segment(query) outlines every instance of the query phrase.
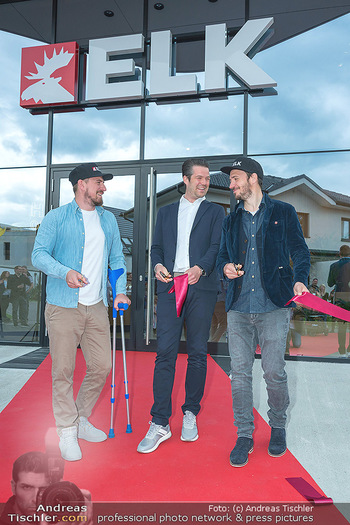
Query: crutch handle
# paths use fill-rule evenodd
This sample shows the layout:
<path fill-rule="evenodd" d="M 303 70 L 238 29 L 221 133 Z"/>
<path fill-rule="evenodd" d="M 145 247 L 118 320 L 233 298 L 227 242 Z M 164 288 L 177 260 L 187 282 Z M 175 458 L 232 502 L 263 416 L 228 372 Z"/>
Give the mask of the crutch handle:
<path fill-rule="evenodd" d="M 119 313 L 122 316 L 124 312 L 124 310 L 127 310 L 129 305 L 126 303 L 118 303 Z"/>

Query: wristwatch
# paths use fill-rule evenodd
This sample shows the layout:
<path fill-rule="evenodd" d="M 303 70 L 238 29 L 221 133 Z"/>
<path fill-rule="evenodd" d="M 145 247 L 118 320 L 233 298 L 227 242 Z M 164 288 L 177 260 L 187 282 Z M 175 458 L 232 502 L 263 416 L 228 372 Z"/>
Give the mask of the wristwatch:
<path fill-rule="evenodd" d="M 206 272 L 200 265 L 196 264 L 197 268 L 198 266 L 202 272 L 201 276 L 202 274 L 202 276 L 206 276 Z"/>

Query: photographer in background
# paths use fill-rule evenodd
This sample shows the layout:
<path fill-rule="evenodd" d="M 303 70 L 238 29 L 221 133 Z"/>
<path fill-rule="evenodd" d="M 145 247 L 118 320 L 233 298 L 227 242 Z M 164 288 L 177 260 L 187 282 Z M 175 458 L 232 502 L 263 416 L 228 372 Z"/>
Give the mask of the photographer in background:
<path fill-rule="evenodd" d="M 9 499 L 6 504 L 0 519 L 1 525 L 6 525 L 13 522 L 10 516 L 12 514 L 17 514 L 17 516 L 32 516 L 36 513 L 37 505 L 37 497 L 39 492 L 49 486 L 48 462 L 46 454 L 41 452 L 34 451 L 25 453 L 15 460 L 13 464 L 11 486 L 13 495 Z"/>
<path fill-rule="evenodd" d="M 75 484 L 68 481 L 62 481 L 65 463 L 58 451 L 44 453 L 37 451 L 30 451 L 17 458 L 13 464 L 11 486 L 13 494 L 6 503 L 0 518 L 0 525 L 8 525 L 18 521 L 44 523 L 51 522 L 57 524 L 67 521 L 73 521 L 73 517 L 87 525 L 92 524 L 92 510 L 91 495 L 88 490 L 78 488 Z M 73 511 L 63 510 L 69 506 L 76 506 L 81 507 Z M 55 508 L 52 512 L 47 510 L 51 506 Z M 49 520 L 46 514 L 50 515 Z"/>

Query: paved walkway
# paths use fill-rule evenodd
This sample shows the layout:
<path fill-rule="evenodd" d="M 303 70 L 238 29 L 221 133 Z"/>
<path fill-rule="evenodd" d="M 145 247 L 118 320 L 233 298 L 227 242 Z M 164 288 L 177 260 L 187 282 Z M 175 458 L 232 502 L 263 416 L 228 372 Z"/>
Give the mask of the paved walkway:
<path fill-rule="evenodd" d="M 350 448 L 349 444 L 350 428 L 349 406 L 350 402 L 350 359 L 349 362 L 331 362 L 287 361 L 286 365 L 289 381 L 291 404 L 289 409 L 287 433 L 288 448 L 319 485 L 328 497 L 332 497 L 335 503 L 349 503 L 349 520 L 350 516 Z M 29 356 L 37 348 L 29 347 L 0 346 L 0 412 L 7 405 L 35 371 L 35 368 L 28 368 L 28 363 L 48 350 L 41 350 Z M 262 376 L 261 363 L 258 358 L 254 365 L 254 393 L 255 407 L 264 419 L 267 420 L 267 406 L 265 384 Z M 229 371 L 229 359 L 227 356 L 216 359 L 225 371 Z M 22 362 L 25 368 L 21 368 L 20 356 L 28 356 Z"/>

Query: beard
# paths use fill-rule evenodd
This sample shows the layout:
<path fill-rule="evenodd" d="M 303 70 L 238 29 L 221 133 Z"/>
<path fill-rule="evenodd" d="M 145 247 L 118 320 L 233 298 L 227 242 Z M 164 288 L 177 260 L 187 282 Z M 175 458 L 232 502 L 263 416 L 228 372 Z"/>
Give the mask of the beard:
<path fill-rule="evenodd" d="M 242 200 L 244 201 L 249 199 L 252 195 L 252 191 L 249 187 L 248 184 L 244 184 L 236 193 L 234 193 L 236 199 L 238 200 Z"/>
<path fill-rule="evenodd" d="M 84 196 L 85 200 L 94 206 L 99 206 L 103 205 L 103 196 L 92 196 L 90 195 L 88 190 L 86 190 Z"/>
<path fill-rule="evenodd" d="M 103 197 L 101 196 L 102 197 L 94 198 L 96 199 L 92 198 L 91 197 L 91 201 L 94 205 L 95 206 L 99 206 L 103 205 Z"/>

